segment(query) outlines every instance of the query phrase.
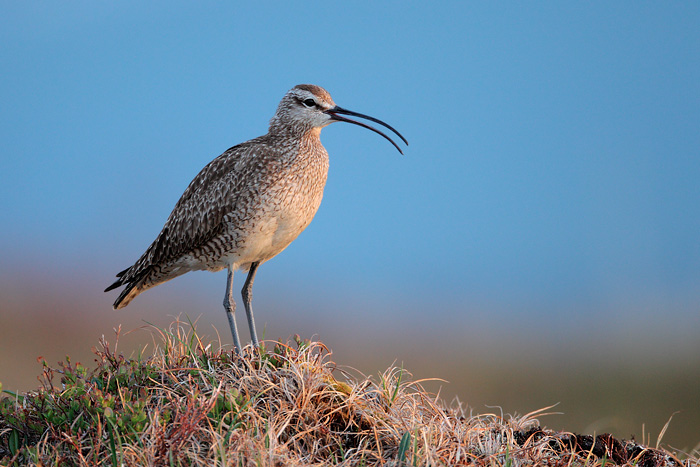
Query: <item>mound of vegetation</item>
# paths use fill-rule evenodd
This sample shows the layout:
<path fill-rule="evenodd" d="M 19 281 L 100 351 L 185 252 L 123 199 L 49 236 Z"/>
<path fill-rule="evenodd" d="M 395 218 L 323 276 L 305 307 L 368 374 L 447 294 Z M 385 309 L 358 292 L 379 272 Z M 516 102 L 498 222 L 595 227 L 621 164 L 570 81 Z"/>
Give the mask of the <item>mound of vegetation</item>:
<path fill-rule="evenodd" d="M 443 466 L 475 465 L 502 466 L 536 465 L 575 466 L 635 465 L 644 467 L 700 465 L 697 458 L 680 459 L 672 453 L 603 435 L 596 437 L 557 432 L 541 428 L 533 413 L 524 416 L 470 415 L 458 404 L 448 406 L 428 392 L 403 369 L 393 367 L 371 379 L 355 371 L 336 367 L 327 348 L 319 342 L 268 343 L 259 349 L 246 348 L 242 357 L 231 351 L 216 350 L 202 341 L 192 326 L 176 322 L 169 331 L 158 331 L 160 343 L 150 357 L 127 358 L 114 352 L 104 339 L 96 350 L 97 366 L 91 370 L 68 359 L 56 369 L 44 363 L 41 389 L 23 395 L 6 392 L 0 401 L 0 465 L 103 466 L 314 466 L 330 465 Z"/>

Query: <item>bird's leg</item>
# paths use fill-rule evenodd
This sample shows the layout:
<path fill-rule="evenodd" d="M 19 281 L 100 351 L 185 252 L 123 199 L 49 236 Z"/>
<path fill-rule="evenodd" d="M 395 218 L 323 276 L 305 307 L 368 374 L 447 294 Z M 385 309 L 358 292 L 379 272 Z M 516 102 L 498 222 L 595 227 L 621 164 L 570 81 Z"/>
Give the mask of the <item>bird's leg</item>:
<path fill-rule="evenodd" d="M 237 353 L 242 354 L 242 349 L 235 320 L 235 307 L 236 309 L 235 301 L 233 297 L 232 287 L 233 283 L 233 268 L 229 266 L 228 271 L 226 293 L 223 304 L 226 312 L 232 334 L 234 344 Z"/>
<path fill-rule="evenodd" d="M 247 316 L 252 342 L 254 347 L 258 347 L 259 343 L 256 332 L 252 306 L 252 288 L 256 272 L 259 265 L 260 264 L 257 262 L 252 263 L 245 283 L 241 292 L 242 294 L 243 301 Z"/>

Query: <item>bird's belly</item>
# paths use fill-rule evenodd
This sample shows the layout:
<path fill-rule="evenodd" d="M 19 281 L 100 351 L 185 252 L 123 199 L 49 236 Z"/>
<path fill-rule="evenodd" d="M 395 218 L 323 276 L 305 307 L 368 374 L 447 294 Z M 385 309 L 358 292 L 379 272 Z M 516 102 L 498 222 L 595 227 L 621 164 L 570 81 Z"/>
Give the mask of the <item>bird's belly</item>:
<path fill-rule="evenodd" d="M 268 212 L 251 221 L 245 229 L 245 233 L 239 236 L 240 241 L 239 246 L 226 257 L 226 263 L 240 269 L 248 269 L 251 263 L 256 262 L 262 263 L 277 255 L 287 247 L 310 223 L 320 204 L 320 198 L 316 201 L 307 204 L 304 209 L 281 209 Z"/>

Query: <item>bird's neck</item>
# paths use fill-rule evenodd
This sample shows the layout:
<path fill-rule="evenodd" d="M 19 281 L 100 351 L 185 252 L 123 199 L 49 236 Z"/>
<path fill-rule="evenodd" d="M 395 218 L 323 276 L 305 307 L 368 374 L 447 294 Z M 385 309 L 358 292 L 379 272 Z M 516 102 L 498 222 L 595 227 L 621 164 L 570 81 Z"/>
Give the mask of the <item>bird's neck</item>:
<path fill-rule="evenodd" d="M 300 124 L 300 122 L 289 122 L 283 121 L 273 118 L 270 123 L 268 135 L 282 137 L 286 139 L 291 139 L 298 140 L 310 138 L 315 138 L 319 140 L 321 128 L 317 127 L 315 128 Z"/>
<path fill-rule="evenodd" d="M 321 146 L 320 137 L 321 128 L 313 128 L 302 130 L 288 127 L 280 128 L 275 128 L 271 126 L 267 136 L 272 140 L 276 140 L 285 145 L 291 145 L 295 146 L 299 145 L 308 147 L 311 146 Z"/>

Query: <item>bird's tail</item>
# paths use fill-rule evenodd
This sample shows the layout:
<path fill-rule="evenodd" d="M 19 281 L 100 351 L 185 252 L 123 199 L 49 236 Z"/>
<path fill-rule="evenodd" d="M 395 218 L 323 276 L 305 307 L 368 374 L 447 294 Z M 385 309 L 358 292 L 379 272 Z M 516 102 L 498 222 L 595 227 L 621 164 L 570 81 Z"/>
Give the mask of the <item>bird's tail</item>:
<path fill-rule="evenodd" d="M 130 278 L 128 273 L 131 268 L 129 268 L 117 274 L 118 279 L 104 290 L 106 292 L 113 290 L 124 285 L 127 286 L 121 292 L 113 305 L 113 309 L 117 310 L 125 307 L 138 295 L 148 287 L 143 287 L 143 277 L 137 278 Z"/>
<path fill-rule="evenodd" d="M 138 295 L 143 291 L 139 288 L 136 283 L 129 283 L 126 287 L 120 294 L 116 300 L 113 305 L 114 310 L 120 309 L 125 307 Z"/>

